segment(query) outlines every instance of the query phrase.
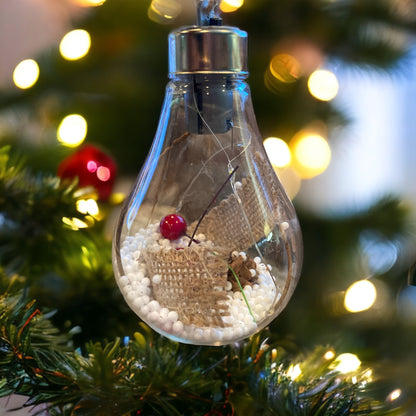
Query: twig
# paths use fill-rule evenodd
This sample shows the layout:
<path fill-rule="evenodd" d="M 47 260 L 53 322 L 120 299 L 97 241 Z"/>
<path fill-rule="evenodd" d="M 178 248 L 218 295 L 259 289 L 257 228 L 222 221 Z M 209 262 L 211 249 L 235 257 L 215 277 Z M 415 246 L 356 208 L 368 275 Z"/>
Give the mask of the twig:
<path fill-rule="evenodd" d="M 216 199 L 220 193 L 224 188 L 234 174 L 238 168 L 240 166 L 236 166 L 228 176 L 224 183 L 222 185 L 218 190 L 209 204 L 199 219 L 197 224 L 194 230 L 190 240 L 188 244 L 188 248 L 192 243 L 192 240 L 193 242 L 197 230 L 200 224 L 207 213 L 216 200 Z"/>

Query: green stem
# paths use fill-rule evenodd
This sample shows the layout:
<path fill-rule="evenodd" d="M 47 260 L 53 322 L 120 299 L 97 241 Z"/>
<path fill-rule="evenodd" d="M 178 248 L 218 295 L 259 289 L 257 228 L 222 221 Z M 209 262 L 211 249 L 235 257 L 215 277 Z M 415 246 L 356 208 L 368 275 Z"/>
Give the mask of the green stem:
<path fill-rule="evenodd" d="M 249 304 L 244 292 L 244 291 L 237 275 L 233 269 L 228 263 L 227 265 L 229 269 L 232 273 L 236 280 L 241 292 L 248 309 L 250 314 L 252 317 L 254 323 L 256 323 L 256 321 Z"/>

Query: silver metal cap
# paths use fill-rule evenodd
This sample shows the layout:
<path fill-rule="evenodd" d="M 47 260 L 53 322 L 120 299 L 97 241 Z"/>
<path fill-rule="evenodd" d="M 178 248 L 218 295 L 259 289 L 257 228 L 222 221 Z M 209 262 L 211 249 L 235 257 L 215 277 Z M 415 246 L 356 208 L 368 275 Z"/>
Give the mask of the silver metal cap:
<path fill-rule="evenodd" d="M 171 77 L 177 74 L 204 73 L 221 73 L 228 74 L 239 73 L 243 75 L 248 73 L 247 64 L 247 33 L 235 27 L 223 26 L 193 26 L 183 28 L 173 32 L 169 36 L 169 76 Z"/>

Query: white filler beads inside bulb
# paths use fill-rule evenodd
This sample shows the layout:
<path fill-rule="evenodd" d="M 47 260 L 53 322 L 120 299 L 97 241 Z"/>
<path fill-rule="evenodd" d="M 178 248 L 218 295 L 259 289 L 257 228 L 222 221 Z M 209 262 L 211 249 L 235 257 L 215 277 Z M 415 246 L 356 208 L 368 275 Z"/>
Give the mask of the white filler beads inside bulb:
<path fill-rule="evenodd" d="M 250 270 L 251 274 L 257 274 L 256 284 L 244 286 L 244 297 L 241 290 L 232 290 L 231 282 L 227 283 L 226 292 L 228 300 L 229 315 L 223 317 L 225 327 L 199 327 L 192 324 L 187 326 L 179 320 L 177 311 L 162 307 L 154 297 L 152 285 L 160 283 L 161 276 L 157 274 L 151 274 L 141 256 L 141 250 L 145 247 L 155 253 L 164 250 L 181 248 L 187 245 L 189 241 L 187 236 L 171 242 L 160 234 L 158 223 L 139 230 L 134 236 L 127 236 L 122 242 L 120 253 L 125 274 L 117 279 L 122 294 L 134 312 L 152 327 L 176 339 L 197 344 L 211 344 L 229 342 L 246 337 L 256 332 L 258 322 L 266 318 L 280 296 L 270 276 L 270 267 L 262 263 L 258 256 L 253 259 L 257 264 L 256 270 Z M 196 236 L 199 244 L 212 249 L 214 244 L 201 234 Z M 244 251 L 237 254 L 245 256 Z"/>

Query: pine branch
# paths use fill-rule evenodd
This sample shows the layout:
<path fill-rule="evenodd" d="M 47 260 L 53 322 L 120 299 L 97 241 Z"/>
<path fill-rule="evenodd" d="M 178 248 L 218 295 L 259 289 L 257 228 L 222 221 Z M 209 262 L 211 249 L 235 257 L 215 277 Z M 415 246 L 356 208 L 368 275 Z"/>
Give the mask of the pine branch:
<path fill-rule="evenodd" d="M 0 298 L 1 309 L 0 320 L 0 397 L 14 393 L 29 396 L 25 406 L 46 404 L 51 414 L 82 416 L 112 415 L 119 416 L 131 414 L 152 415 L 225 415 L 229 414 L 249 416 L 261 415 L 298 416 L 309 415 L 332 416 L 382 414 L 383 407 L 376 400 L 364 396 L 368 382 L 363 371 L 345 376 L 331 369 L 332 360 L 323 360 L 323 348 L 306 357 L 290 358 L 283 350 L 270 347 L 258 334 L 247 342 L 230 347 L 210 348 L 187 346 L 172 342 L 162 337 L 156 337 L 144 324 L 133 340 L 93 343 L 87 343 L 84 354 L 72 347 L 70 334 L 61 334 L 41 312 L 34 301 L 27 302 L 24 296 L 5 294 Z M 291 377 L 289 368 L 298 362 L 303 374 L 297 379 Z"/>
<path fill-rule="evenodd" d="M 65 270 L 67 256 L 71 256 L 76 249 L 78 257 L 80 247 L 90 239 L 90 231 L 86 229 L 77 232 L 63 223 L 63 218 L 74 219 L 87 225 L 91 225 L 92 218 L 85 214 L 81 214 L 76 208 L 76 201 L 87 194 L 87 190 L 78 190 L 76 182 L 68 184 L 61 182 L 60 178 L 50 175 L 33 175 L 29 169 L 23 167 L 22 162 L 12 155 L 9 147 L 3 147 L 0 151 L 0 213 L 2 217 L 2 222 L 0 230 L 0 262 L 10 274 L 17 273 L 29 275 L 33 278 L 40 275 L 47 270 L 53 269 L 53 264 Z"/>

